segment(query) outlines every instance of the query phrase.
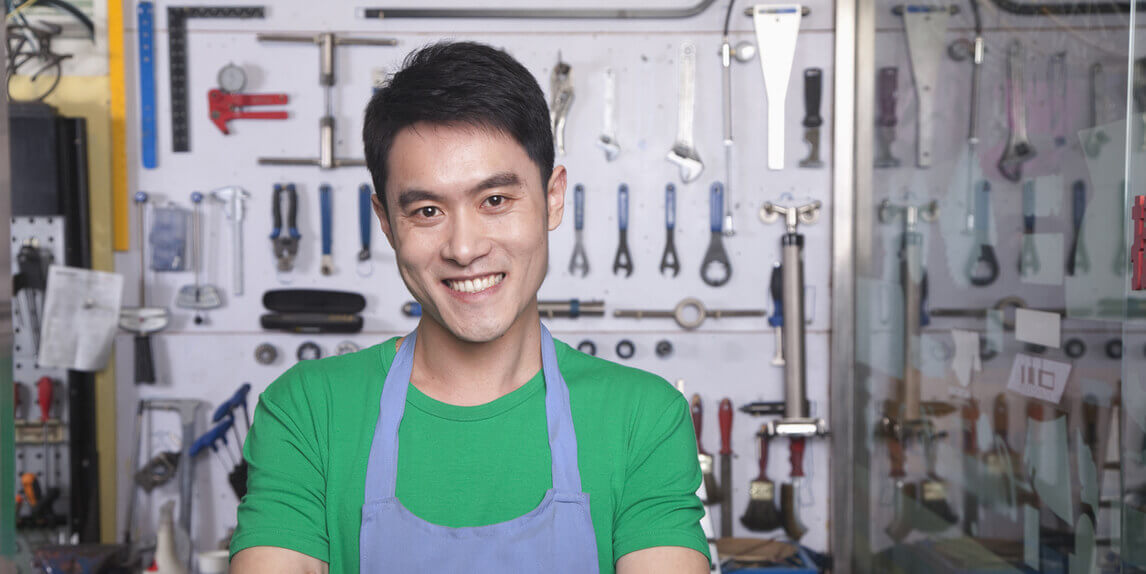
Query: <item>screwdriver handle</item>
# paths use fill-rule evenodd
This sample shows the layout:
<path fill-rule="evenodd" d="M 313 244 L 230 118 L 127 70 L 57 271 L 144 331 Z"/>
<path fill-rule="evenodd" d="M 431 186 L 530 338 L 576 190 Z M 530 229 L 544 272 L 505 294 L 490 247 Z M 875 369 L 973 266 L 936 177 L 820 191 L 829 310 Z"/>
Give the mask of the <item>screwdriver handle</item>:
<path fill-rule="evenodd" d="M 762 429 L 757 435 L 758 439 L 759 449 L 758 462 L 759 474 L 756 480 L 761 481 L 767 481 L 767 470 L 769 450 L 770 436 L 766 429 Z"/>
<path fill-rule="evenodd" d="M 54 391 L 54 386 L 51 378 L 45 376 L 40 378 L 37 383 L 38 395 L 38 401 L 41 412 L 41 421 L 46 423 L 50 417 Z"/>
<path fill-rule="evenodd" d="M 666 229 L 671 230 L 675 229 L 676 213 L 676 189 L 674 184 L 670 183 L 666 185 L 665 192 L 665 203 Z"/>
<path fill-rule="evenodd" d="M 804 70 L 805 117 L 803 121 L 803 127 L 812 128 L 820 127 L 823 123 L 823 119 L 820 112 L 821 108 L 822 94 L 822 69 L 818 68 L 809 68 Z"/>
<path fill-rule="evenodd" d="M 722 232 L 723 220 L 723 212 L 724 190 L 723 184 L 719 182 L 714 182 L 710 188 L 710 230 L 713 234 Z"/>
<path fill-rule="evenodd" d="M 575 230 L 582 230 L 584 226 L 584 184 L 576 184 L 574 190 L 574 224 Z"/>
<path fill-rule="evenodd" d="M 906 475 L 905 468 L 905 455 L 902 443 L 898 438 L 889 438 L 888 443 L 890 466 L 890 476 L 894 478 L 901 478 Z"/>
<path fill-rule="evenodd" d="M 618 223 L 620 231 L 626 231 L 628 227 L 629 209 L 629 187 L 625 184 L 621 184 L 618 189 Z"/>
<path fill-rule="evenodd" d="M 806 444 L 806 437 L 794 437 L 790 439 L 790 449 L 791 477 L 798 478 L 804 476 L 803 463 Z"/>
<path fill-rule="evenodd" d="M 719 419 L 721 435 L 721 449 L 720 454 L 724 455 L 728 455 L 732 454 L 731 445 L 731 434 L 733 413 L 732 404 L 729 398 L 725 398 L 721 400 L 719 408 Z"/>

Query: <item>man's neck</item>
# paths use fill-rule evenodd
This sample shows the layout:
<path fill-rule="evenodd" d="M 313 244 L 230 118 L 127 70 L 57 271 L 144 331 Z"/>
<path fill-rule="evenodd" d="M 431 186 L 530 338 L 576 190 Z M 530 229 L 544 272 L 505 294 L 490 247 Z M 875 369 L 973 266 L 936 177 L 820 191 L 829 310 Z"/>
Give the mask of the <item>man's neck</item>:
<path fill-rule="evenodd" d="M 470 406 L 488 403 L 523 386 L 541 369 L 540 336 L 539 316 L 534 312 L 532 317 L 521 317 L 501 338 L 485 343 L 471 343 L 457 339 L 453 334 L 431 318 L 423 316 L 419 324 L 411 381 L 421 392 L 434 399 L 451 405 Z"/>

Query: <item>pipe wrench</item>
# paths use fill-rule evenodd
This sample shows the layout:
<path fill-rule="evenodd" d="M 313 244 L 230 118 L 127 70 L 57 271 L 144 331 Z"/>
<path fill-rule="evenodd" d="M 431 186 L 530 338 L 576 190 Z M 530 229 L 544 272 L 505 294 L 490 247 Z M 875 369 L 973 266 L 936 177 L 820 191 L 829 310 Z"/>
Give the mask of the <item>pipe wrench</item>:
<path fill-rule="evenodd" d="M 1008 47 L 1008 71 L 1009 77 L 1007 85 L 1009 137 L 1007 145 L 997 165 L 1001 175 L 1012 182 L 1022 181 L 1022 164 L 1036 157 L 1036 150 L 1030 142 L 1027 134 L 1025 92 L 1023 66 L 1025 55 L 1022 43 L 1015 38 Z"/>
<path fill-rule="evenodd" d="M 562 60 L 559 51 L 558 60 L 551 73 L 550 84 L 551 104 L 550 108 L 551 126 L 554 136 L 557 154 L 562 157 L 566 154 L 564 133 L 568 111 L 574 99 L 574 93 L 571 66 Z"/>
<path fill-rule="evenodd" d="M 797 4 L 777 4 L 773 5 L 756 5 L 751 8 L 767 98 L 768 112 L 768 168 L 772 170 L 783 170 L 784 163 L 785 103 L 797 39 L 803 12 L 802 6 Z"/>
<path fill-rule="evenodd" d="M 908 5 L 902 11 L 911 66 L 918 104 L 917 137 L 917 165 L 921 168 L 930 167 L 933 156 L 934 108 L 940 65 L 945 48 L 945 40 L 950 9 L 946 6 Z"/>

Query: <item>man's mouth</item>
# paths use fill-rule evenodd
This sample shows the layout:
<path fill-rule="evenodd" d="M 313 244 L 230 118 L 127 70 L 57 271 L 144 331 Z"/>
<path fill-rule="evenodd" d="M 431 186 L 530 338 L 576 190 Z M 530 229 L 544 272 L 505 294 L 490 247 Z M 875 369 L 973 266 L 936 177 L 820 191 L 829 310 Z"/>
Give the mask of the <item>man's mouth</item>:
<path fill-rule="evenodd" d="M 495 286 L 501 282 L 505 277 L 505 273 L 496 273 L 475 278 L 462 280 L 443 280 L 444 284 L 451 289 L 463 293 L 472 294 L 482 292 Z"/>

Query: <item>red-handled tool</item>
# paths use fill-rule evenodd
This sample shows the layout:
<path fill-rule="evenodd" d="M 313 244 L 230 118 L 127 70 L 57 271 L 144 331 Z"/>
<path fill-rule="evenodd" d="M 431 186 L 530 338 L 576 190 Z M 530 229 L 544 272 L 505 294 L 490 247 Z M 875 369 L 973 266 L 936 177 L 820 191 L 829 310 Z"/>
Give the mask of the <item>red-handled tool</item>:
<path fill-rule="evenodd" d="M 245 106 L 279 105 L 288 103 L 288 96 L 284 94 L 254 94 L 230 93 L 217 89 L 213 89 L 208 92 L 209 105 L 211 121 L 225 134 L 230 134 L 227 124 L 232 119 L 287 119 L 289 114 L 285 111 L 244 111 Z"/>
<path fill-rule="evenodd" d="M 793 437 L 789 439 L 791 469 L 790 476 L 790 482 L 783 484 L 781 488 L 781 513 L 784 530 L 792 540 L 798 541 L 807 531 L 799 517 L 797 496 L 799 491 L 800 481 L 804 477 L 803 462 L 806 444 L 806 437 Z"/>
<path fill-rule="evenodd" d="M 912 516 L 910 502 L 914 498 L 915 484 L 905 482 L 905 455 L 903 445 L 898 437 L 889 437 L 888 443 L 890 466 L 889 474 L 894 486 L 894 511 L 892 523 L 884 530 L 892 540 L 898 542 L 904 539 L 912 529 Z"/>
<path fill-rule="evenodd" d="M 697 442 L 698 460 L 701 468 L 706 494 L 705 504 L 711 504 L 719 498 L 719 489 L 713 473 L 713 458 L 702 446 L 701 437 L 703 418 L 703 409 L 700 396 L 694 393 L 691 403 L 691 413 Z"/>
<path fill-rule="evenodd" d="M 725 398 L 720 401 L 719 412 L 719 418 L 721 437 L 721 482 L 723 486 L 721 508 L 721 537 L 732 537 L 732 499 L 731 458 L 732 454 L 731 441 L 732 417 L 733 417 L 732 404 L 729 398 Z"/>
<path fill-rule="evenodd" d="M 19 416 L 22 399 L 21 394 L 21 388 L 22 384 L 18 382 L 13 382 L 14 396 L 14 419 L 19 419 Z"/>
<path fill-rule="evenodd" d="M 759 442 L 759 475 L 750 483 L 749 494 L 749 504 L 745 513 L 741 518 L 741 523 L 749 530 L 760 532 L 768 532 L 781 527 L 782 523 L 775 504 L 775 485 L 767 476 L 768 451 L 770 436 L 766 426 L 757 435 Z"/>
<path fill-rule="evenodd" d="M 54 389 L 54 385 L 52 379 L 46 376 L 41 378 L 37 381 L 38 399 L 41 413 L 42 429 L 43 453 L 44 464 L 43 473 L 45 485 L 50 484 L 50 475 L 49 471 L 50 459 L 48 448 L 48 423 L 50 416 L 53 399 Z M 30 505 L 34 506 L 37 504 L 29 499 Z"/>

